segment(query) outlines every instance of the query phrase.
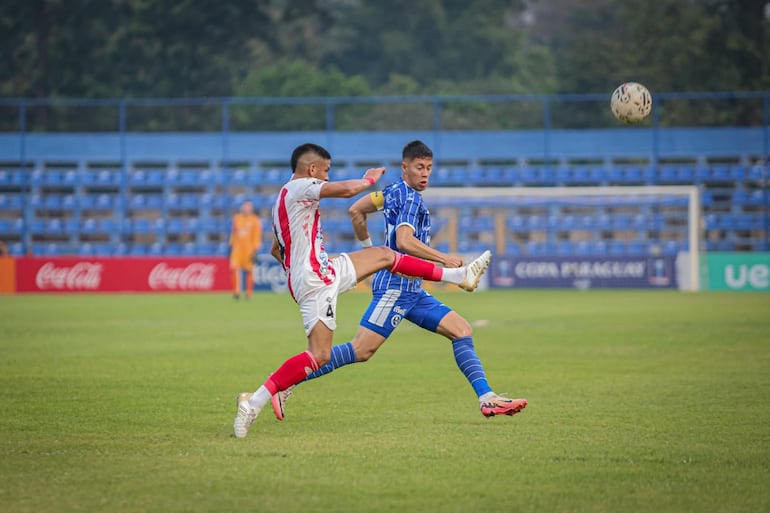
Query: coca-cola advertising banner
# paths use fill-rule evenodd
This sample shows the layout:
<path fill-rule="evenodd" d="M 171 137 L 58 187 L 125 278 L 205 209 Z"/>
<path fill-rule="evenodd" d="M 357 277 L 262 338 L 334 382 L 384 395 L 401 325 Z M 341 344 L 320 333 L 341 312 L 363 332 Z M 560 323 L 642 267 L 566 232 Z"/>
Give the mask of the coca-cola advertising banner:
<path fill-rule="evenodd" d="M 600 288 L 677 288 L 677 278 L 675 260 L 674 256 L 662 255 L 661 256 L 617 257 L 613 256 L 601 257 L 521 257 L 501 256 L 493 259 L 489 271 L 490 286 L 496 288 L 575 288 L 579 289 Z"/>
<path fill-rule="evenodd" d="M 16 261 L 16 292 L 152 292 L 156 291 L 177 292 L 222 291 L 229 290 L 231 286 L 228 260 L 223 258 L 32 258 L 21 258 Z"/>

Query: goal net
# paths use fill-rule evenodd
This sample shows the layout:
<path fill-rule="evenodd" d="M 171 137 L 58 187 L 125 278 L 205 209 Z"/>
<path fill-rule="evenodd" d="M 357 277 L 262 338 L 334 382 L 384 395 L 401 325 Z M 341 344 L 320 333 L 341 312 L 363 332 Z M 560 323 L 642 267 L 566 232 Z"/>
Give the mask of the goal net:
<path fill-rule="evenodd" d="M 434 221 L 432 245 L 454 253 L 472 253 L 487 248 L 494 248 L 496 255 L 524 259 L 534 256 L 551 257 L 611 258 L 664 256 L 677 262 L 679 289 L 698 290 L 701 225 L 701 208 L 698 188 L 694 186 L 605 186 L 598 187 L 498 188 L 429 188 L 423 193 Z"/>

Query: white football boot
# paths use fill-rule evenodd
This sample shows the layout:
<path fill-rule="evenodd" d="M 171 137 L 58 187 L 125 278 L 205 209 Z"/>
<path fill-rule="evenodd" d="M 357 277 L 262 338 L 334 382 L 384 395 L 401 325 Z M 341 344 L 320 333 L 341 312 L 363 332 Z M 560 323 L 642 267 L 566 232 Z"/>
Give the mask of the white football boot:
<path fill-rule="evenodd" d="M 466 277 L 459 285 L 459 287 L 467 291 L 471 292 L 475 290 L 481 277 L 489 265 L 491 258 L 491 254 L 489 250 L 485 250 L 481 255 L 466 266 Z"/>
<path fill-rule="evenodd" d="M 237 411 L 233 425 L 234 436 L 238 438 L 246 438 L 249 429 L 259 413 L 259 411 L 251 406 L 249 399 L 253 394 L 249 392 L 245 392 L 238 395 L 237 400 Z"/>

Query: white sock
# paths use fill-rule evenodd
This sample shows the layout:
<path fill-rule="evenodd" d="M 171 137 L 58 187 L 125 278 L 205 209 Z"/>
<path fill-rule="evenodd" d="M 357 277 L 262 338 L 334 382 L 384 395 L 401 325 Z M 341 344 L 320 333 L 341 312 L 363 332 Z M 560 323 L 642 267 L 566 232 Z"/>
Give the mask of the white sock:
<path fill-rule="evenodd" d="M 443 269 L 441 281 L 449 283 L 458 284 L 462 283 L 465 279 L 466 275 L 466 266 L 456 268 L 445 268 Z"/>
<path fill-rule="evenodd" d="M 496 395 L 493 391 L 491 391 L 486 393 L 481 396 L 479 396 L 479 401 L 482 402 L 483 402 L 492 398 Z"/>
<path fill-rule="evenodd" d="M 260 386 L 260 388 L 250 397 L 248 401 L 251 406 L 256 410 L 260 410 L 271 400 L 272 396 L 268 390 L 264 386 Z"/>

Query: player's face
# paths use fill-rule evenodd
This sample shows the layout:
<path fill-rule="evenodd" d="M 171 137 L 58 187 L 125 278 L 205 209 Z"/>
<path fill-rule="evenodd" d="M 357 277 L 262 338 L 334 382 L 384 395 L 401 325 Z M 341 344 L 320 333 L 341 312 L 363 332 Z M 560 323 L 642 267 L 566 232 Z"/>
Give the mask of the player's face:
<path fill-rule="evenodd" d="M 248 215 L 253 213 L 253 206 L 251 202 L 244 202 L 241 207 L 241 213 Z"/>
<path fill-rule="evenodd" d="M 429 157 L 419 157 L 406 161 L 402 161 L 402 173 L 404 180 L 409 186 L 418 191 L 426 190 L 432 169 L 433 159 Z"/>
<path fill-rule="evenodd" d="M 313 162 L 308 165 L 309 176 L 325 181 L 329 181 L 330 160 L 319 159 Z"/>

